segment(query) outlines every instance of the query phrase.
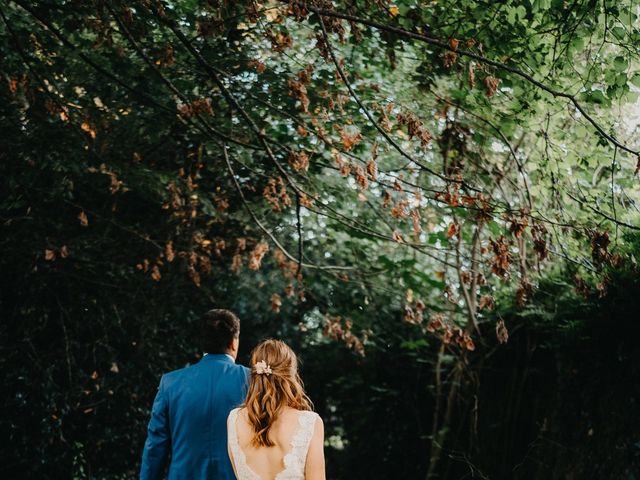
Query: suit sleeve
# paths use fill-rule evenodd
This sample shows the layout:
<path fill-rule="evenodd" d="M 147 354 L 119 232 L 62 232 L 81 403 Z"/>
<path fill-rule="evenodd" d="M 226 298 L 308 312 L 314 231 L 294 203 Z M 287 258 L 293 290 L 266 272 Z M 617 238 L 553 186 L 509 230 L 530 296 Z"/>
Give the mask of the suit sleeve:
<path fill-rule="evenodd" d="M 170 436 L 170 430 L 168 414 L 168 402 L 164 385 L 164 376 L 161 380 L 152 408 L 151 418 L 148 425 L 147 437 L 144 448 L 141 465 L 140 480 L 153 480 L 160 479 L 163 473 L 164 466 L 171 449 Z"/>

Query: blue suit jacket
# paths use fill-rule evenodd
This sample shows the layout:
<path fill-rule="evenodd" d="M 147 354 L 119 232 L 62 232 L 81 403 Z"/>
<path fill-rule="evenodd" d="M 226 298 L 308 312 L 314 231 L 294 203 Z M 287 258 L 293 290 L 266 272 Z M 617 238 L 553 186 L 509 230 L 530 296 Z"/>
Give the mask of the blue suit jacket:
<path fill-rule="evenodd" d="M 162 477 L 167 457 L 171 455 L 168 480 L 236 479 L 228 456 L 226 422 L 229 412 L 244 401 L 248 386 L 249 369 L 235 364 L 231 357 L 224 354 L 207 354 L 195 365 L 163 375 L 153 406 L 141 464 L 140 480 L 154 480 Z"/>

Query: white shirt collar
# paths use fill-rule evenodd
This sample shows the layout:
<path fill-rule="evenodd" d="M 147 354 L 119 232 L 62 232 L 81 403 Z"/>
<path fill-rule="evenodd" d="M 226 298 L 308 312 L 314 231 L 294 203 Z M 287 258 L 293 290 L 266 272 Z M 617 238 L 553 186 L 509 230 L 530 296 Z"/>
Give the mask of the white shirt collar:
<path fill-rule="evenodd" d="M 223 354 L 225 355 L 229 358 L 235 363 L 235 360 L 231 355 L 227 354 Z M 204 352 L 203 355 L 203 357 L 208 355 L 208 352 Z"/>

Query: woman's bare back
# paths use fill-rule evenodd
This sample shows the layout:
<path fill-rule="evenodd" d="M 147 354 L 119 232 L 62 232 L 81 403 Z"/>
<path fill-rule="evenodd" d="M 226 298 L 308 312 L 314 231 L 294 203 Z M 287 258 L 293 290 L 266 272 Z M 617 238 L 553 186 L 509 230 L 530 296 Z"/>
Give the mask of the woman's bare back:
<path fill-rule="evenodd" d="M 273 480 L 314 478 L 312 473 L 307 467 L 307 457 L 315 437 L 322 438 L 322 422 L 315 412 L 297 410 L 292 408 L 286 407 L 272 424 L 269 431 L 269 437 L 275 445 L 270 447 L 256 447 L 252 445 L 253 431 L 247 417 L 246 409 L 235 409 L 229 416 L 228 432 L 229 436 L 229 449 L 231 460 L 239 480 Z M 317 451 L 317 446 L 313 445 L 313 450 Z M 318 424 L 319 428 L 313 428 Z"/>

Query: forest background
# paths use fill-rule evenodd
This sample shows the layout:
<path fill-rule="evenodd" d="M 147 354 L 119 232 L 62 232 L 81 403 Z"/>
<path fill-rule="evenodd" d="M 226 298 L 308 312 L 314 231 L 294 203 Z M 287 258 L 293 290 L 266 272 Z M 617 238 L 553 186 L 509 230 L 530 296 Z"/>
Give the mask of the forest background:
<path fill-rule="evenodd" d="M 287 340 L 300 355 L 307 389 L 325 423 L 328 478 L 638 479 L 640 468 L 639 234 L 640 6 L 632 0 L 287 1 L 105 0 L 0 0 L 0 287 L 2 392 L 0 472 L 3 478 L 135 479 L 152 400 L 162 373 L 198 361 L 197 322 L 212 307 L 231 308 L 242 318 L 241 364 L 257 341 L 270 336 Z"/>

